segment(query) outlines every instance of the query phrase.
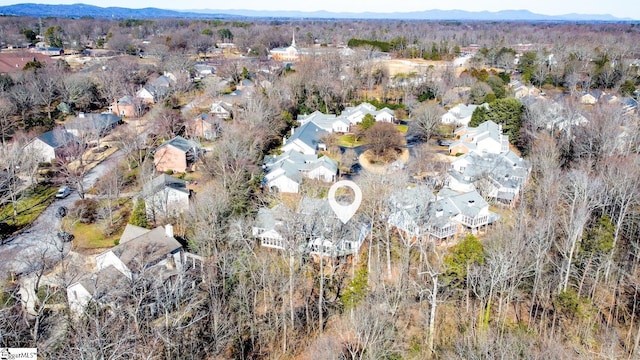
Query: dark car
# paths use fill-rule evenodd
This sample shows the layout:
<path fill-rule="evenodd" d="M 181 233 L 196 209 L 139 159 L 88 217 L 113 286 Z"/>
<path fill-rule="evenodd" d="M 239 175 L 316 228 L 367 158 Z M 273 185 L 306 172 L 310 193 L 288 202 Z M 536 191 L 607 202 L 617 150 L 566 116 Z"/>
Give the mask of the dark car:
<path fill-rule="evenodd" d="M 69 242 L 73 240 L 74 239 L 74 235 L 63 231 L 57 233 L 57 237 L 64 242 Z"/>
<path fill-rule="evenodd" d="M 56 217 L 58 218 L 62 218 L 66 216 L 67 214 L 67 208 L 63 206 L 61 206 L 56 209 Z"/>

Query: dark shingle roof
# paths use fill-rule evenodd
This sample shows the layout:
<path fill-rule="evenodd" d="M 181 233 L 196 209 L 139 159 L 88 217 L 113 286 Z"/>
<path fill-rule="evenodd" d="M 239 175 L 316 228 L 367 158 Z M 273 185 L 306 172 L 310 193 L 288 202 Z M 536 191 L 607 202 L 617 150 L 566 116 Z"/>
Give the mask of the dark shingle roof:
<path fill-rule="evenodd" d="M 166 187 L 172 188 L 182 192 L 189 193 L 186 185 L 186 181 L 176 178 L 166 174 L 162 174 L 154 178 L 151 182 L 144 184 L 144 192 L 146 196 L 152 195 L 160 191 Z"/>
<path fill-rule="evenodd" d="M 72 142 L 79 142 L 78 138 L 64 130 L 54 130 L 43 133 L 38 138 L 51 147 L 56 148 L 63 146 Z"/>
<path fill-rule="evenodd" d="M 177 136 L 172 139 L 167 141 L 158 147 L 158 149 L 162 148 L 162 147 L 170 145 L 183 151 L 186 152 L 192 149 L 196 148 L 200 148 L 199 144 L 194 141 L 186 139 L 180 136 Z"/>

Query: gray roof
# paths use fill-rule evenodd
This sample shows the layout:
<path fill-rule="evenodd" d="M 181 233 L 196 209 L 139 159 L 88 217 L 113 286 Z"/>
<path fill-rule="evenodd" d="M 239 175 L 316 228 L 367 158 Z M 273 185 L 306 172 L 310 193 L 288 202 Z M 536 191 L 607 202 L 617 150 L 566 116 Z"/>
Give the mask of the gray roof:
<path fill-rule="evenodd" d="M 174 82 L 172 79 L 167 76 L 163 75 L 160 76 L 150 81 L 149 82 L 148 84 L 156 88 L 161 87 L 167 88 L 171 86 Z"/>
<path fill-rule="evenodd" d="M 165 229 L 162 227 L 158 227 L 126 242 L 121 243 L 110 250 L 132 271 L 139 270 L 136 265 L 144 267 L 150 266 L 165 258 L 169 254 L 173 253 L 182 248 L 182 246 L 175 238 L 167 236 Z"/>
<path fill-rule="evenodd" d="M 117 101 L 118 105 L 128 105 L 133 104 L 133 97 L 128 95 L 122 97 Z"/>
<path fill-rule="evenodd" d="M 128 241 L 143 235 L 149 231 L 149 229 L 130 224 L 127 224 L 120 238 L 120 243 L 124 243 Z"/>
<path fill-rule="evenodd" d="M 84 117 L 75 117 L 69 120 L 65 125 L 66 128 L 71 129 L 77 129 L 81 130 L 88 129 L 107 129 L 113 127 L 119 123 L 122 119 L 122 118 L 111 113 L 102 113 L 100 114 L 85 114 Z"/>
<path fill-rule="evenodd" d="M 125 284 L 128 280 L 126 276 L 112 265 L 109 266 L 94 274 L 87 275 L 83 277 L 78 281 L 92 296 L 96 300 L 108 294 L 121 285 Z"/>
<path fill-rule="evenodd" d="M 81 142 L 77 137 L 70 133 L 65 130 L 59 129 L 46 132 L 37 137 L 39 139 L 48 145 L 54 148 L 58 148 L 59 147 L 64 146 L 72 142 Z"/>
<path fill-rule="evenodd" d="M 170 145 L 184 152 L 188 152 L 192 149 L 199 149 L 200 145 L 195 141 L 186 139 L 180 136 L 177 136 L 167 141 L 160 145 L 157 149 Z"/>
<path fill-rule="evenodd" d="M 389 218 L 389 222 L 405 231 L 413 232 L 418 229 L 411 229 L 414 227 L 421 227 L 430 221 L 431 213 L 430 209 L 433 205 L 435 198 L 431 188 L 425 185 L 416 185 L 418 186 L 408 187 L 397 191 L 392 194 L 389 199 L 391 207 Z"/>
<path fill-rule="evenodd" d="M 507 188 L 518 189 L 524 184 L 528 175 L 530 166 L 528 162 L 510 151 L 504 153 L 498 154 L 485 153 L 481 154 L 473 152 L 463 155 L 460 159 L 468 162 L 461 174 L 452 168 L 448 173 L 460 181 L 469 182 L 473 182 L 486 177 L 495 183 Z"/>
<path fill-rule="evenodd" d="M 261 208 L 259 209 L 255 219 L 254 226 L 259 227 L 263 229 L 270 230 L 275 229 L 277 225 L 287 218 L 290 218 L 291 212 L 286 206 L 282 204 L 278 204 L 272 208 Z"/>
<path fill-rule="evenodd" d="M 322 129 L 312 122 L 309 122 L 305 124 L 294 130 L 294 134 L 287 140 L 287 143 L 292 142 L 298 140 L 302 142 L 315 150 L 321 142 L 320 137 L 328 133 L 328 132 Z"/>
<path fill-rule="evenodd" d="M 143 189 L 145 196 L 150 196 L 164 189 L 165 188 L 169 188 L 186 193 L 190 193 L 189 192 L 186 181 L 182 180 L 166 174 L 160 174 L 160 175 L 151 180 L 151 182 L 145 183 Z"/>
<path fill-rule="evenodd" d="M 337 173 L 338 169 L 338 162 L 333 159 L 327 156 L 323 156 L 311 162 L 309 162 L 307 168 L 305 169 L 309 171 L 317 168 L 324 167 L 334 173 Z"/>

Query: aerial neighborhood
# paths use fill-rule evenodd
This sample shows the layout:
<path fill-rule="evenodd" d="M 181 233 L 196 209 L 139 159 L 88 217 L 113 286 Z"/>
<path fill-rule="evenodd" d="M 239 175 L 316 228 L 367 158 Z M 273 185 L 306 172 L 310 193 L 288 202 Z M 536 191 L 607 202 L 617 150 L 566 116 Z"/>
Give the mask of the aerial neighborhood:
<path fill-rule="evenodd" d="M 124 16 L 114 7 L 110 16 L 75 16 L 70 5 L 66 16 L 23 16 L 7 5 L 0 16 L 0 157 L 0 348 L 37 348 L 39 358 L 348 359 L 595 358 L 638 358 L 640 354 L 639 310 L 640 118 L 640 56 L 638 27 L 626 22 L 520 22 L 315 19 L 223 15 L 147 15 L 148 8 Z"/>

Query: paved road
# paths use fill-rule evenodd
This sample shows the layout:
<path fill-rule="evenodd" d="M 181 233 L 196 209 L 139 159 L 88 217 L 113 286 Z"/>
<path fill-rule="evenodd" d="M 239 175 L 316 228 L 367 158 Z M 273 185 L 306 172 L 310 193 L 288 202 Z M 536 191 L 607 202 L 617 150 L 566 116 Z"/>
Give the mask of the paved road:
<path fill-rule="evenodd" d="M 0 278 L 5 278 L 11 271 L 20 274 L 30 273 L 38 269 L 46 261 L 49 265 L 53 265 L 62 259 L 70 250 L 70 243 L 63 243 L 56 235 L 60 230 L 61 220 L 55 217 L 55 212 L 58 207 L 63 206 L 71 208 L 74 202 L 80 198 L 74 190 L 67 198 L 55 200 L 34 222 L 30 227 L 21 233 L 6 240 L 4 245 L 0 245 Z M 92 169 L 84 178 L 85 189 L 91 188 L 100 177 L 107 175 L 124 155 L 122 151 L 118 151 Z"/>

